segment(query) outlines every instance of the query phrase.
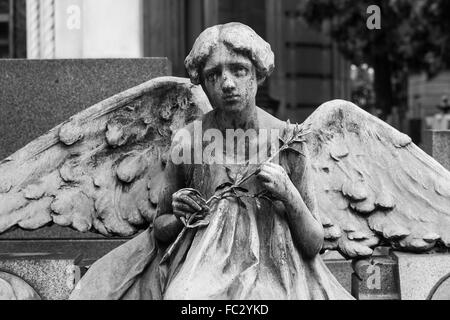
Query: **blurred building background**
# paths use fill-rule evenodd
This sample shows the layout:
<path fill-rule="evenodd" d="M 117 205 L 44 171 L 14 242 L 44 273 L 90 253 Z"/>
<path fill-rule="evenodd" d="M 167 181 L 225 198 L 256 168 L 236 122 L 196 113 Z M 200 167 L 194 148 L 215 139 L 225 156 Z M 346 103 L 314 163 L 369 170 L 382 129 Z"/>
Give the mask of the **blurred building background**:
<path fill-rule="evenodd" d="M 381 110 L 377 107 L 377 67 L 370 61 L 355 61 L 342 50 L 343 42 L 352 40 L 338 37 L 328 30 L 334 26 L 326 21 L 337 21 L 347 28 L 345 16 L 324 15 L 319 27 L 304 8 L 311 5 L 312 1 L 300 0 L 99 0 L 0 0 L 0 58 L 56 59 L 77 58 L 117 58 L 168 57 L 172 64 L 173 76 L 186 76 L 183 62 L 197 36 L 205 28 L 216 24 L 237 21 L 247 24 L 271 44 L 276 57 L 276 68 L 274 74 L 258 93 L 258 105 L 281 118 L 301 122 L 316 108 L 325 101 L 337 98 L 351 100 L 370 112 L 379 115 L 401 130 L 410 134 L 417 143 L 421 143 L 421 132 L 427 125 L 432 126 L 434 122 L 427 118 L 443 112 L 437 106 L 441 104 L 443 95 L 450 95 L 450 72 L 441 69 L 432 77 L 418 69 L 408 71 L 404 77 L 393 79 L 392 91 L 395 96 L 390 106 Z M 360 20 L 355 21 L 365 28 L 361 37 L 372 34 L 365 26 L 367 14 L 361 5 Z M 330 1 L 314 1 L 314 9 L 324 7 Z M 403 6 L 396 10 L 402 10 L 416 1 L 400 0 Z M 420 0 L 426 5 L 440 1 Z M 393 50 L 392 46 L 386 44 L 386 50 Z M 342 1 L 342 6 L 349 1 Z"/>
<path fill-rule="evenodd" d="M 328 37 L 308 27 L 298 14 L 297 1 L 257 0 L 242 1 L 236 0 L 118 0 L 1 0 L 1 58 L 57 59 L 66 58 L 131 58 L 157 56 L 167 56 L 172 63 L 173 76 L 186 76 L 184 60 L 198 35 L 205 28 L 216 24 L 237 21 L 247 24 L 270 43 L 276 55 L 276 72 L 258 94 L 258 104 L 281 117 L 301 122 L 320 104 L 333 98 L 350 99 L 350 64 L 339 55 L 336 47 Z"/>

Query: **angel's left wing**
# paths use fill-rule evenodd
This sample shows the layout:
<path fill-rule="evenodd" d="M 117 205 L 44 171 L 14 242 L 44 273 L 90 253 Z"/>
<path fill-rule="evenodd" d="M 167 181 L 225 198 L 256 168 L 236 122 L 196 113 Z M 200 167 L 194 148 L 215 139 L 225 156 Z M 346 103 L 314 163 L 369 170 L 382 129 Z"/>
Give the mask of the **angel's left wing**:
<path fill-rule="evenodd" d="M 436 161 L 412 143 L 411 139 L 382 121 L 349 102 L 340 100 L 335 100 L 322 105 L 305 121 L 304 126 L 309 127 L 311 133 L 307 136 L 307 145 L 311 159 L 318 206 L 325 232 L 325 249 L 338 249 L 345 257 L 366 257 L 372 254 L 373 248 L 384 243 L 400 249 L 418 252 L 428 250 L 437 245 L 450 246 L 450 173 Z"/>
<path fill-rule="evenodd" d="M 26 229 L 36 229 L 50 223 L 54 223 L 81 231 L 95 230 L 105 235 L 129 236 L 153 220 L 163 177 L 162 173 L 173 133 L 211 109 L 208 99 L 200 87 L 192 85 L 188 79 L 169 77 L 155 79 L 114 96 L 89 108 L 48 132 L 11 156 L 0 162 L 0 233 L 16 226 Z"/>

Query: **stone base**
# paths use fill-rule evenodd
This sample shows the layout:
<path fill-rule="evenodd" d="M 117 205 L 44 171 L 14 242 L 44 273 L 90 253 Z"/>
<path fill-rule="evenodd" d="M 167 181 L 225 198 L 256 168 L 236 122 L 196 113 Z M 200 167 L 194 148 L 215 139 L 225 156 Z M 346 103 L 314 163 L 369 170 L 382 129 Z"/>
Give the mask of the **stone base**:
<path fill-rule="evenodd" d="M 341 260 L 327 260 L 325 262 L 328 268 L 332 273 L 338 282 L 351 294 L 352 280 L 352 275 L 353 271 L 352 268 L 351 261 Z"/>
<path fill-rule="evenodd" d="M 359 261 L 354 265 L 356 273 L 353 273 L 352 262 L 344 259 L 337 253 L 326 254 L 322 257 L 330 270 L 343 287 L 359 300 L 387 300 L 400 299 L 405 300 L 450 299 L 450 254 L 414 254 L 394 252 L 389 255 L 385 254 L 368 259 Z M 35 240 L 12 240 L 0 239 L 2 250 L 0 250 L 0 273 L 2 272 L 16 276 L 23 280 L 35 290 L 42 300 L 66 300 L 78 281 L 84 274 L 86 268 L 101 257 L 126 241 L 126 239 Z"/>
<path fill-rule="evenodd" d="M 4 252 L 0 251 L 0 272 L 5 272 L 19 277 L 32 287 L 43 300 L 66 300 L 79 280 L 85 273 L 88 267 L 105 254 L 127 241 L 126 239 L 107 240 L 93 239 L 67 240 L 27 240 L 4 240 L 0 239 Z M 350 293 L 352 285 L 352 271 L 351 261 L 345 260 L 337 252 L 323 257 L 327 266 L 342 286 Z M 16 252 L 13 255 L 5 252 Z M 10 236 L 15 234 L 11 232 Z"/>
<path fill-rule="evenodd" d="M 74 260 L 37 260 L 28 258 L 26 259 L 22 259 L 0 260 L 0 270 L 16 276 L 23 280 L 35 290 L 42 300 L 64 300 L 68 298 L 73 288 L 75 277 Z"/>
<path fill-rule="evenodd" d="M 395 252 L 393 255 L 397 258 L 398 262 L 399 276 L 400 292 L 402 300 L 423 300 L 428 299 L 432 290 L 435 286 L 442 278 L 450 273 L 450 253 L 416 254 Z"/>
<path fill-rule="evenodd" d="M 396 261 L 394 257 L 387 255 L 385 256 L 374 256 L 368 259 L 355 261 L 354 266 L 355 273 L 352 276 L 352 295 L 359 300 L 400 300 L 400 295 L 398 281 L 398 270 Z"/>
<path fill-rule="evenodd" d="M 46 300 L 63 300 L 67 299 L 77 283 L 84 274 L 87 267 L 112 250 L 126 242 L 126 239 L 112 239 L 104 240 L 100 239 L 66 240 L 4 240 L 0 239 L 0 273 L 2 272 L 16 276 L 23 280 L 34 289 L 41 299 Z"/>
<path fill-rule="evenodd" d="M 328 268 L 332 273 L 338 282 L 351 294 L 352 282 L 352 272 L 353 274 L 352 264 L 351 260 L 347 260 L 343 257 L 338 252 L 334 251 L 330 251 L 323 255 L 322 254 L 322 258 Z"/>

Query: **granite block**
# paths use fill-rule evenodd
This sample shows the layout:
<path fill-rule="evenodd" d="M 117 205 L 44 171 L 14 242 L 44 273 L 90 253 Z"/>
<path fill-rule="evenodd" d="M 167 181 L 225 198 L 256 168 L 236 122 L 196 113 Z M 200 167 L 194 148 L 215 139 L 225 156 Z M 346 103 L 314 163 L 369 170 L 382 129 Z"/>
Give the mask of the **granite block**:
<path fill-rule="evenodd" d="M 355 272 L 352 276 L 352 294 L 359 300 L 396 300 L 400 299 L 400 294 L 398 282 L 398 272 L 396 259 L 390 256 L 376 256 L 368 259 L 360 260 L 355 263 Z"/>
<path fill-rule="evenodd" d="M 68 298 L 74 286 L 75 281 L 73 269 L 74 269 L 73 260 L 41 259 L 19 259 L 1 260 L 0 258 L 0 271 L 12 274 L 20 278 L 29 284 L 43 300 L 64 300 Z"/>
<path fill-rule="evenodd" d="M 424 300 L 428 298 L 432 290 L 439 281 L 445 276 L 450 273 L 450 253 L 415 254 L 395 252 L 394 254 L 398 261 L 400 291 L 402 300 Z"/>
<path fill-rule="evenodd" d="M 0 241 L 3 240 L 47 240 L 56 239 L 60 240 L 67 239 L 88 240 L 96 239 L 100 240 L 113 239 L 123 239 L 125 238 L 113 237 L 107 237 L 95 232 L 87 232 L 83 233 L 75 230 L 68 227 L 64 227 L 54 224 L 40 228 L 36 230 L 25 230 L 18 227 L 9 230 L 1 234 L 0 235 Z"/>
<path fill-rule="evenodd" d="M 430 300 L 450 300 L 450 272 L 449 274 L 443 277 L 435 286 L 430 294 L 428 298 Z"/>
<path fill-rule="evenodd" d="M 351 293 L 352 280 L 352 275 L 353 271 L 351 263 L 351 261 L 341 260 L 327 260 L 325 262 L 328 268 L 341 285 L 350 293 Z"/>
<path fill-rule="evenodd" d="M 0 60 L 0 159 L 4 158 L 23 147 L 28 143 L 82 110 L 111 96 L 159 76 L 166 76 L 171 74 L 171 67 L 167 58 L 143 58 L 141 59 L 107 59 L 57 60 Z"/>
<path fill-rule="evenodd" d="M 67 259 L 90 262 L 95 261 L 127 241 L 126 239 L 118 240 L 108 239 L 110 240 L 21 240 L 0 240 L 0 261 L 30 257 L 37 259 Z"/>
<path fill-rule="evenodd" d="M 37 292 L 25 281 L 21 278 L 13 274 L 0 271 L 0 300 L 41 300 L 41 298 Z"/>
<path fill-rule="evenodd" d="M 96 240 L 91 239 L 87 240 L 0 240 L 0 272 L 4 272 L 9 273 L 20 278 L 32 287 L 43 300 L 63 300 L 67 299 L 79 280 L 84 274 L 89 266 L 102 257 L 117 247 L 125 243 L 127 239 L 117 240 L 119 239 Z"/>
<path fill-rule="evenodd" d="M 357 280 L 352 277 L 354 271 L 352 265 L 352 261 L 344 258 L 339 252 L 335 251 L 328 251 L 322 255 L 322 258 L 331 272 L 338 281 L 348 292 L 353 294 L 352 291 L 352 285 Z M 378 247 L 374 249 L 373 256 L 377 258 L 382 257 L 389 255 L 390 248 L 386 247 Z"/>
<path fill-rule="evenodd" d="M 426 152 L 430 154 L 431 156 L 448 170 L 450 170 L 450 130 L 444 131 L 434 131 L 430 130 L 426 132 L 424 143 L 425 142 L 424 148 Z"/>

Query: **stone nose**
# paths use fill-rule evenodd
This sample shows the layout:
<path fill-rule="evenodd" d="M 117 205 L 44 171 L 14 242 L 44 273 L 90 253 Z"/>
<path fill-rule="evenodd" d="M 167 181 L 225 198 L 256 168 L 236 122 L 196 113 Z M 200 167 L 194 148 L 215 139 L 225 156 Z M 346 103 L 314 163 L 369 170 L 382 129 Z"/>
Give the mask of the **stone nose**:
<path fill-rule="evenodd" d="M 230 72 L 226 72 L 226 70 L 223 74 L 223 78 L 222 87 L 223 92 L 228 92 L 233 91 L 236 87 L 235 81 L 234 81 L 233 77 Z"/>

